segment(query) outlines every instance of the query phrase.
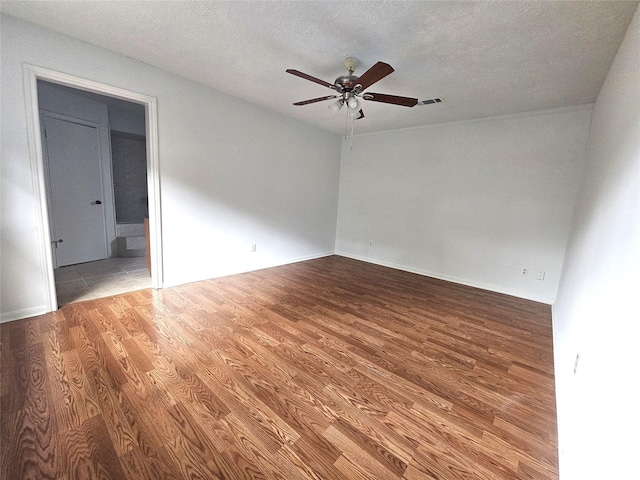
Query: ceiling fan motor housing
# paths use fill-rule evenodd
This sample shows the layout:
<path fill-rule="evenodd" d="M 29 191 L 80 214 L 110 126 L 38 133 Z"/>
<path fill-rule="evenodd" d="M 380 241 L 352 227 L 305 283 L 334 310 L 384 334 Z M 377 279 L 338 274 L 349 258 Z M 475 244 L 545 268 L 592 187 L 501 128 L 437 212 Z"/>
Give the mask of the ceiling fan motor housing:
<path fill-rule="evenodd" d="M 352 75 L 339 76 L 334 82 L 334 85 L 339 92 L 349 92 L 353 90 L 358 84 L 359 77 Z"/>

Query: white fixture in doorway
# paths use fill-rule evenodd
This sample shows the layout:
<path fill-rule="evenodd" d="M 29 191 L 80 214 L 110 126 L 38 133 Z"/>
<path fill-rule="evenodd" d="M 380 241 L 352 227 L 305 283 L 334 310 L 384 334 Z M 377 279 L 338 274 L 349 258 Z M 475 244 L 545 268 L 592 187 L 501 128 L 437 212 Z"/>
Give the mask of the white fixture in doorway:
<path fill-rule="evenodd" d="M 41 67 L 25 64 L 24 71 L 28 134 L 33 181 L 39 199 L 38 206 L 38 215 L 40 219 L 37 226 L 41 264 L 41 271 L 44 272 L 48 294 L 47 311 L 55 311 L 57 307 L 53 257 L 50 246 L 52 241 L 50 230 L 50 213 L 48 209 L 45 166 L 40 133 L 41 129 L 38 104 L 37 81 L 42 80 L 117 98 L 144 105 L 146 118 L 147 166 L 150 235 L 150 253 L 152 284 L 153 288 L 161 288 L 163 280 L 162 256 L 160 187 L 158 151 L 157 99 L 153 97 Z"/>

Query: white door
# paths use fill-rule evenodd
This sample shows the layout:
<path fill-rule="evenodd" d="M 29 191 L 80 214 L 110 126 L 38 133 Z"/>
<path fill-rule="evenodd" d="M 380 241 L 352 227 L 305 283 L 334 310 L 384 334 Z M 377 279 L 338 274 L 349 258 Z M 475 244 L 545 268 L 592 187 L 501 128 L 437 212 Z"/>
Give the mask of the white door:
<path fill-rule="evenodd" d="M 52 117 L 44 116 L 44 137 L 45 155 L 48 163 L 51 228 L 55 267 L 81 263 L 107 258 L 107 245 L 103 199 L 103 188 L 100 159 L 98 128 Z"/>

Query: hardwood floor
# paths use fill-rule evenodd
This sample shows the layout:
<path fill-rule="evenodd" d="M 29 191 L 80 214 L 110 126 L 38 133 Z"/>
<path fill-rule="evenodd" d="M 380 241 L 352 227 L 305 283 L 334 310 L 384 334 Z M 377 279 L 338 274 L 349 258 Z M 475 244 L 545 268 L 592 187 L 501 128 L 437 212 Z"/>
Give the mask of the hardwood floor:
<path fill-rule="evenodd" d="M 147 290 L 64 306 L 59 312 L 1 325 L 1 479 L 401 479 L 556 479 L 558 475 L 551 322 L 549 306 L 335 256 L 157 291 Z"/>

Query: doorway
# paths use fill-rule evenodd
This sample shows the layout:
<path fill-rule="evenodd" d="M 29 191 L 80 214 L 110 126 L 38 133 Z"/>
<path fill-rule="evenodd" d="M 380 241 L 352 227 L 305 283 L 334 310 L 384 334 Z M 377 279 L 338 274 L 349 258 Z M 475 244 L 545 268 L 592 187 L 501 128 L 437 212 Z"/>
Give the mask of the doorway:
<path fill-rule="evenodd" d="M 40 222 L 38 231 L 42 256 L 42 270 L 45 275 L 48 293 L 47 311 L 56 310 L 58 306 L 56 282 L 54 266 L 59 260 L 53 250 L 57 241 L 55 229 L 50 228 L 54 214 L 49 193 L 50 189 L 46 158 L 48 145 L 41 142 L 38 134 L 45 123 L 50 127 L 71 126 L 48 119 L 40 119 L 40 106 L 38 96 L 38 81 L 45 81 L 64 87 L 69 87 L 84 95 L 100 95 L 120 101 L 132 102 L 144 110 L 145 116 L 144 128 L 145 148 L 147 152 L 146 177 L 148 203 L 145 209 L 148 213 L 148 262 L 151 268 L 150 287 L 162 288 L 162 269 L 159 180 L 157 149 L 157 104 L 155 98 L 46 69 L 25 64 L 25 86 L 27 100 L 29 136 L 32 166 L 40 200 Z M 115 237 L 115 207 L 113 203 L 113 190 L 112 181 L 110 180 L 102 194 L 104 199 L 111 195 L 112 220 L 106 222 L 107 231 L 111 226 L 111 241 L 107 241 L 107 256 L 97 262 L 109 262 L 105 269 L 113 269 L 117 244 Z M 147 264 L 147 258 L 129 258 L 119 261 L 117 273 L 130 275 L 132 268 L 136 269 L 138 263 Z M 91 125 L 76 120 L 74 128 L 86 133 L 91 132 Z M 99 207 L 108 210 L 108 204 L 97 197 L 91 202 L 93 207 Z M 78 264 L 72 263 L 73 268 L 79 270 Z M 85 283 L 87 277 L 80 275 Z M 81 263 L 89 267 L 92 263 Z"/>

